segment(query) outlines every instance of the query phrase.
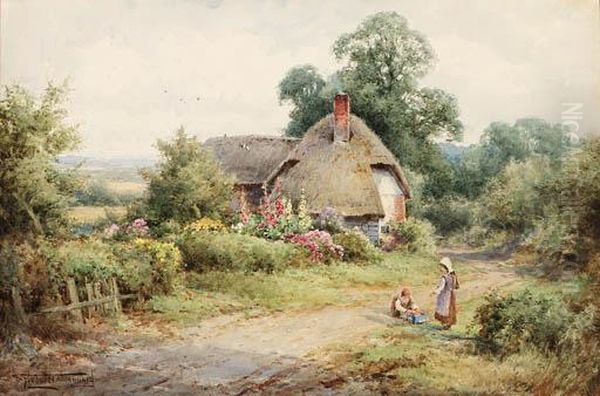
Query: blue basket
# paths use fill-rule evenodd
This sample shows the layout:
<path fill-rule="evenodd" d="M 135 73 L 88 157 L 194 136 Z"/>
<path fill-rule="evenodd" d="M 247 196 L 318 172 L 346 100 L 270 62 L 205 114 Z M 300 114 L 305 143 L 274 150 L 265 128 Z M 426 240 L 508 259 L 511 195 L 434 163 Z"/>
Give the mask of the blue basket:
<path fill-rule="evenodd" d="M 427 319 L 426 315 L 422 314 L 418 314 L 420 315 L 411 315 L 409 318 L 409 322 L 412 324 L 422 324 L 426 322 L 427 320 Z"/>

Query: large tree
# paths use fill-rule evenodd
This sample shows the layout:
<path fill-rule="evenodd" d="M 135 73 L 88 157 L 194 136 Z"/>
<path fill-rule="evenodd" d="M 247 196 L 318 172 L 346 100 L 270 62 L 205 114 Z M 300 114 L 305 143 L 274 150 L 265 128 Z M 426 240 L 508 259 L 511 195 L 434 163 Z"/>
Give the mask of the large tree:
<path fill-rule="evenodd" d="M 324 93 L 326 82 L 313 65 L 304 65 L 295 67 L 290 70 L 279 84 L 279 99 L 281 103 L 287 103 L 293 106 L 290 115 L 290 121 L 285 131 L 288 136 L 301 137 L 306 131 L 309 128 L 330 111 L 330 105 L 326 99 Z"/>
<path fill-rule="evenodd" d="M 73 178 L 68 173 L 62 172 L 55 166 L 59 154 L 75 148 L 79 141 L 79 137 L 76 127 L 65 122 L 66 112 L 63 106 L 65 95 L 65 88 L 50 85 L 39 100 L 20 86 L 5 87 L 0 102 L 0 236 L 13 233 L 24 232 L 45 233 L 64 220 L 67 204 L 74 187 Z"/>
<path fill-rule="evenodd" d="M 33 348 L 26 337 L 15 337 L 26 324 L 26 319 L 14 305 L 12 295 L 33 295 L 43 289 L 47 278 L 45 261 L 37 248 L 37 238 L 57 230 L 65 221 L 69 201 L 75 186 L 72 172 L 62 172 L 56 165 L 58 155 L 75 147 L 80 140 L 76 127 L 68 124 L 64 107 L 65 91 L 64 87 L 49 86 L 39 99 L 20 86 L 8 86 L 0 95 L 0 340 L 8 350 L 19 344 L 23 351 L 32 352 Z"/>
<path fill-rule="evenodd" d="M 317 75 L 318 84 L 312 79 L 296 79 L 295 92 L 310 92 L 309 99 L 302 95 L 296 95 L 297 101 L 290 101 L 293 106 L 292 117 L 287 133 L 293 130 L 294 135 L 305 132 L 309 122 L 302 124 L 300 129 L 294 125 L 298 119 L 311 120 L 331 112 L 331 101 L 327 100 L 335 90 L 344 90 L 351 95 L 352 111 L 363 119 L 381 138 L 384 143 L 397 157 L 401 163 L 421 172 L 438 172 L 447 173 L 446 166 L 440 159 L 440 152 L 432 139 L 461 139 L 462 125 L 458 118 L 458 109 L 455 97 L 439 89 L 419 87 L 418 82 L 432 67 L 434 54 L 426 38 L 417 31 L 410 29 L 405 18 L 394 12 L 381 12 L 373 15 L 364 20 L 354 32 L 341 35 L 333 45 L 333 54 L 344 66 L 326 84 L 313 67 L 306 69 L 312 76 Z M 289 85 L 292 76 L 297 75 L 292 70 L 280 85 L 280 98 L 283 92 L 281 87 Z M 314 87 L 321 88 L 319 93 L 314 92 Z"/>

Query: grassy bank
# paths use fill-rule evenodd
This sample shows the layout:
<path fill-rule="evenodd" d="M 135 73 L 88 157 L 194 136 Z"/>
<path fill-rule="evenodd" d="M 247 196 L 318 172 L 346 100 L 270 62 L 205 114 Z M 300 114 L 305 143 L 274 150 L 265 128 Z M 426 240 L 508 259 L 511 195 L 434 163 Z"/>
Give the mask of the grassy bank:
<path fill-rule="evenodd" d="M 437 260 L 432 257 L 408 254 L 386 253 L 383 260 L 379 263 L 364 265 L 341 263 L 330 265 L 317 265 L 306 268 L 290 268 L 273 274 L 220 271 L 212 271 L 201 273 L 189 272 L 186 277 L 185 288 L 175 295 L 163 297 L 156 297 L 149 303 L 149 308 L 163 318 L 181 324 L 189 324 L 205 318 L 228 312 L 245 312 L 259 310 L 267 312 L 315 309 L 331 305 L 350 306 L 384 298 L 401 285 L 409 285 L 416 290 L 430 290 L 435 284 L 438 277 Z M 467 276 L 474 271 L 457 262 L 456 270 Z"/>
<path fill-rule="evenodd" d="M 435 322 L 417 326 L 406 325 L 401 322 L 369 335 L 360 342 L 349 344 L 339 344 L 316 353 L 320 360 L 324 360 L 344 378 L 353 377 L 366 383 L 373 391 L 397 393 L 412 392 L 419 394 L 455 393 L 462 394 L 549 394 L 561 387 L 553 382 L 554 373 L 560 362 L 532 350 L 510 355 L 503 359 L 496 359 L 486 355 L 475 354 L 472 341 L 477 333 L 472 323 L 476 308 L 483 302 L 483 294 L 462 302 L 458 325 L 447 331 L 441 331 Z M 555 284 L 532 279 L 522 279 L 498 289 L 502 293 L 525 289 L 535 293 L 547 293 L 559 287 Z M 567 286 L 576 287 L 576 281 Z"/>

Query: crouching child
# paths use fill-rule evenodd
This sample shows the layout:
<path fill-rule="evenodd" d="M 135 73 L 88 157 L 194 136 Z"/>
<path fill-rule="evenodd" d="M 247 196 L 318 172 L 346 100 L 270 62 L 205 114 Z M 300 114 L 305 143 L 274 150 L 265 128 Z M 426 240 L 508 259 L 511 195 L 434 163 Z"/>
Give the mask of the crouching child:
<path fill-rule="evenodd" d="M 398 318 L 404 319 L 412 322 L 412 318 L 416 316 L 422 314 L 420 310 L 413 299 L 411 291 L 408 287 L 404 287 L 398 292 L 394 293 L 391 300 L 390 305 L 390 312 L 393 317 Z"/>

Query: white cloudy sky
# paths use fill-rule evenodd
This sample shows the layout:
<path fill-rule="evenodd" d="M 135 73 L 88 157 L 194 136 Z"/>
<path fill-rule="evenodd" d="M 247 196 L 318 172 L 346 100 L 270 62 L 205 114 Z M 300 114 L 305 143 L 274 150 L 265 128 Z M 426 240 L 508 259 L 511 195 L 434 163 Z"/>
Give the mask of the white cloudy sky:
<path fill-rule="evenodd" d="M 484 127 L 494 120 L 513 121 L 522 116 L 540 116 L 556 122 L 561 120 L 562 102 L 583 103 L 582 129 L 600 131 L 600 19 L 597 0 L 494 0 L 412 1 L 304 0 L 300 1 L 234 0 L 139 0 L 1 0 L 1 41 L 0 78 L 3 83 L 20 83 L 38 93 L 50 81 L 68 80 L 72 90 L 68 106 L 73 120 L 79 124 L 84 138 L 83 152 L 142 155 L 151 152 L 153 141 L 166 137 L 180 124 L 202 139 L 215 135 L 256 133 L 278 134 L 287 122 L 288 109 L 279 105 L 276 95 L 276 85 L 288 69 L 297 64 L 313 63 L 326 75 L 338 68 L 330 52 L 332 42 L 342 33 L 351 31 L 368 15 L 377 11 L 394 10 L 407 17 L 412 27 L 427 34 L 437 54 L 436 68 L 424 79 L 423 84 L 443 88 L 457 96 L 465 129 L 465 142 L 475 142 Z"/>

